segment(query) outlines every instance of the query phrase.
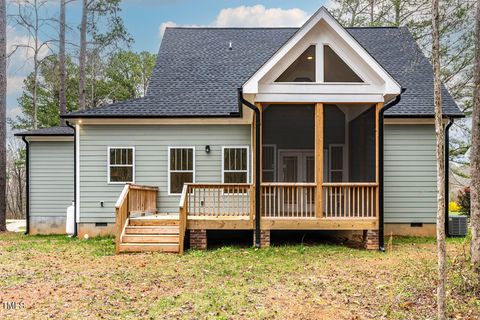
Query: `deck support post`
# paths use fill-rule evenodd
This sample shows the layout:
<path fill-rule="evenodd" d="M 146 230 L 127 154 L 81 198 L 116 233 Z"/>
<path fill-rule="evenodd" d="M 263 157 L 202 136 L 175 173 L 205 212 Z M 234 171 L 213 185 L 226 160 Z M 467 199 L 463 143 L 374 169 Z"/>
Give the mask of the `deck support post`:
<path fill-rule="evenodd" d="M 316 103 L 315 110 L 315 179 L 316 183 L 315 208 L 315 214 L 316 218 L 323 218 L 323 190 L 322 186 L 323 180 L 323 113 L 323 103 Z"/>
<path fill-rule="evenodd" d="M 207 233 L 206 229 L 194 229 L 190 230 L 190 247 L 191 249 L 202 250 L 207 250 Z"/>
<path fill-rule="evenodd" d="M 260 247 L 262 248 L 269 247 L 270 245 L 270 230 L 262 230 L 264 229 L 260 230 Z M 256 242 L 256 232 L 254 232 L 253 235 L 254 245 Z"/>
<path fill-rule="evenodd" d="M 365 249 L 370 250 L 377 250 L 379 246 L 379 242 L 380 234 L 378 230 L 364 230 L 363 237 L 363 244 Z"/>

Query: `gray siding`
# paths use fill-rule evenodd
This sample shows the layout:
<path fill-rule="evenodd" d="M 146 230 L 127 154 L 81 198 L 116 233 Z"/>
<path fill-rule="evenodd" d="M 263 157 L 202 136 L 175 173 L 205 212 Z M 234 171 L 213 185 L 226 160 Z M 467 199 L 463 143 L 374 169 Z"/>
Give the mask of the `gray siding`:
<path fill-rule="evenodd" d="M 435 145 L 435 131 L 433 125 L 386 125 L 385 132 L 385 223 L 435 223 L 436 207 L 436 168 Z"/>
<path fill-rule="evenodd" d="M 74 198 L 74 158 L 73 156 L 74 146 L 73 142 L 61 142 L 33 141 L 29 143 L 30 147 L 30 215 L 33 217 L 65 217 L 67 207 L 70 206 Z"/>
<path fill-rule="evenodd" d="M 165 213 L 178 213 L 179 196 L 169 196 L 167 185 L 167 158 L 169 146 L 195 146 L 195 182 L 214 183 L 221 183 L 221 158 L 222 146 L 250 145 L 250 139 L 251 129 L 249 125 L 146 125 L 125 125 L 87 126 L 81 126 L 80 133 L 80 222 L 115 222 L 114 205 L 122 190 L 122 185 L 107 184 L 107 148 L 118 146 L 135 146 L 135 183 L 159 186 L 158 211 Z M 210 145 L 211 151 L 208 155 L 205 151 L 205 145 Z M 100 206 L 100 201 L 104 201 L 104 207 Z"/>

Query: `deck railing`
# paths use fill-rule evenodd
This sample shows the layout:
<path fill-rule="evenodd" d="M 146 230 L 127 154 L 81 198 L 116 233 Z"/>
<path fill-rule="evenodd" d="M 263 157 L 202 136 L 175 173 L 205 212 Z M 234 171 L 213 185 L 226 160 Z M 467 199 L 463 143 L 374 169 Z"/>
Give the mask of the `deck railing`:
<path fill-rule="evenodd" d="M 158 188 L 150 186 L 143 186 L 131 184 L 126 184 L 123 189 L 115 205 L 116 217 L 115 216 L 116 234 L 116 247 L 117 253 L 124 228 L 129 218 L 131 213 L 138 213 L 142 214 L 149 213 L 156 213 L 157 209 L 157 198 Z"/>
<path fill-rule="evenodd" d="M 185 197 L 186 203 L 186 216 L 219 217 L 251 217 L 253 211 L 254 189 L 251 184 L 187 184 Z"/>
<path fill-rule="evenodd" d="M 263 183 L 261 187 L 262 191 L 261 197 L 262 199 L 262 217 L 266 217 L 271 218 L 275 217 L 279 218 L 286 217 L 309 218 L 315 218 L 316 193 L 315 195 L 316 183 Z"/>
<path fill-rule="evenodd" d="M 373 218 L 377 217 L 378 205 L 377 199 L 378 188 L 376 183 L 323 183 L 323 204 L 324 218 Z"/>

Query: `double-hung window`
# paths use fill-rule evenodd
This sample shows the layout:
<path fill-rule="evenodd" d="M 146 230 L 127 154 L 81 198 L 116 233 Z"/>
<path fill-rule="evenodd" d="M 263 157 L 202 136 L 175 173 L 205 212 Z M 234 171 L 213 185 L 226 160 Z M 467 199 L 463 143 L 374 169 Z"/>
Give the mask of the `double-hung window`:
<path fill-rule="evenodd" d="M 169 147 L 168 152 L 168 194 L 182 194 L 183 185 L 186 183 L 194 183 L 195 167 L 195 152 L 194 147 Z"/>
<path fill-rule="evenodd" d="M 249 164 L 248 147 L 223 147 L 222 150 L 223 150 L 222 179 L 222 183 L 248 183 L 249 179 Z"/>
<path fill-rule="evenodd" d="M 108 147 L 108 183 L 134 183 L 135 177 L 134 167 L 135 165 L 135 151 L 133 147 Z"/>

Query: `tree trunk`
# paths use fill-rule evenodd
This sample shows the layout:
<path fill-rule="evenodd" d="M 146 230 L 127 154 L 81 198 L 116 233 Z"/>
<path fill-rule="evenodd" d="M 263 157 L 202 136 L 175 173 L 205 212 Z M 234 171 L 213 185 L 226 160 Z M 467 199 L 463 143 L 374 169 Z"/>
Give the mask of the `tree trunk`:
<path fill-rule="evenodd" d="M 480 0 L 477 0 L 475 38 L 474 84 L 472 115 L 471 170 L 471 185 L 470 189 L 471 201 L 471 230 L 472 234 L 471 245 L 471 252 L 472 262 L 476 270 L 478 276 L 480 277 Z"/>
<path fill-rule="evenodd" d="M 37 1 L 34 2 L 35 17 L 34 38 L 34 54 L 33 58 L 34 62 L 34 67 L 33 100 L 33 128 L 36 129 L 38 128 L 38 100 L 37 96 L 38 84 L 38 74 L 39 64 L 38 60 L 39 48 L 39 37 L 38 33 L 39 29 L 39 19 Z"/>
<path fill-rule="evenodd" d="M 60 9 L 59 42 L 59 65 L 60 81 L 59 104 L 59 108 L 60 116 L 66 114 L 67 110 L 66 105 L 66 82 L 65 47 L 65 36 L 66 28 L 65 23 L 66 7 L 65 0 L 60 0 Z M 60 117 L 60 124 L 65 126 L 65 120 Z"/>
<path fill-rule="evenodd" d="M 5 0 L 0 0 L 0 231 L 6 231 L 6 202 L 7 198 L 6 193 L 6 92 L 7 88 L 6 67 L 6 9 Z"/>
<path fill-rule="evenodd" d="M 84 110 L 86 106 L 85 96 L 86 94 L 85 81 L 86 83 L 86 50 L 87 42 L 86 44 L 87 22 L 88 0 L 83 0 L 82 12 L 82 16 L 80 30 L 80 44 L 79 67 L 80 71 L 79 88 L 79 109 Z"/>
<path fill-rule="evenodd" d="M 445 224 L 445 190 L 444 186 L 445 178 L 445 144 L 444 129 L 442 115 L 442 104 L 441 89 L 440 68 L 439 11 L 439 0 L 432 0 L 432 53 L 434 77 L 434 100 L 435 120 L 436 142 L 437 181 L 437 217 L 436 221 L 437 239 L 438 280 L 437 287 L 437 318 L 440 320 L 446 319 L 446 295 L 445 291 L 446 273 L 446 261 Z"/>
<path fill-rule="evenodd" d="M 401 6 L 400 1 L 402 0 L 396 0 L 394 1 L 395 13 L 395 26 L 400 26 L 400 10 Z"/>
<path fill-rule="evenodd" d="M 375 0 L 370 0 L 370 26 L 373 26 L 374 24 L 374 12 Z"/>

